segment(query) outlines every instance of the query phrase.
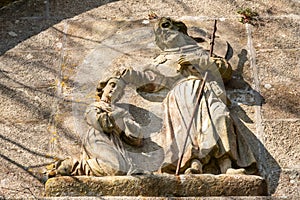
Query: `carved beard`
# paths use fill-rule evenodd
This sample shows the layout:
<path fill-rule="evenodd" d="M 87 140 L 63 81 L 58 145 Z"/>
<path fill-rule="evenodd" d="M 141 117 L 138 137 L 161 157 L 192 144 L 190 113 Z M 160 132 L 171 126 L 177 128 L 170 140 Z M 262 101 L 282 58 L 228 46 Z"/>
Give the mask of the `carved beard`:
<path fill-rule="evenodd" d="M 155 33 L 156 37 L 155 40 L 157 45 L 161 50 L 165 50 L 173 48 L 182 47 L 188 45 L 197 45 L 196 40 L 195 42 L 192 38 L 185 34 L 176 30 L 168 29 L 163 29 L 160 27 L 156 29 Z"/>

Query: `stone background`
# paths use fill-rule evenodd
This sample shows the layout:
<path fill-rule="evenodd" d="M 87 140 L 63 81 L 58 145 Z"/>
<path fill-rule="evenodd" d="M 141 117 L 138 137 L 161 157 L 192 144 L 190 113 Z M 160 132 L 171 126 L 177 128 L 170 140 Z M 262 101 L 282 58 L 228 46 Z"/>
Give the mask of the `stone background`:
<path fill-rule="evenodd" d="M 0 9 L 0 170 L 0 198 L 23 198 L 43 196 L 45 179 L 43 172 L 45 167 L 56 159 L 68 156 L 78 156 L 80 152 L 80 139 L 72 107 L 77 101 L 73 94 L 78 84 L 78 70 L 88 56 L 106 40 L 119 33 L 141 27 L 152 27 L 142 22 L 152 10 L 160 16 L 170 16 L 176 19 L 180 19 L 187 23 L 190 35 L 205 38 L 207 43 L 214 19 L 219 19 L 217 35 L 223 41 L 229 41 L 235 52 L 231 61 L 234 68 L 234 77 L 227 87 L 229 96 L 233 103 L 231 107 L 233 113 L 239 117 L 240 128 L 247 136 L 257 156 L 261 173 L 266 179 L 269 185 L 269 194 L 275 197 L 296 198 L 300 196 L 300 86 L 299 78 L 300 72 L 299 60 L 300 4 L 298 0 L 184 0 L 180 1 L 168 0 L 147 0 L 143 1 L 133 0 L 116 1 L 102 0 L 73 1 L 61 0 L 32 0 L 24 1 L 20 0 Z M 251 8 L 260 14 L 260 20 L 256 26 L 238 23 L 238 8 Z M 216 45 L 216 51 L 222 53 L 223 44 Z"/>

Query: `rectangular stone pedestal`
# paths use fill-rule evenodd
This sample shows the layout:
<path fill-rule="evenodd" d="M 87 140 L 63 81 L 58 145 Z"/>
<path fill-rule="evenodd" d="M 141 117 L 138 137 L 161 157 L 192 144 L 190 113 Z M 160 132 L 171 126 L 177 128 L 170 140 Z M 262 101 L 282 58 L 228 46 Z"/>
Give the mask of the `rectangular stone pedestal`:
<path fill-rule="evenodd" d="M 47 197 L 62 196 L 133 196 L 156 197 L 182 197 L 217 196 L 267 196 L 267 186 L 265 180 L 258 176 L 240 175 L 212 175 L 208 174 L 198 175 L 182 175 L 178 176 L 172 175 L 164 175 L 121 176 L 92 177 L 88 176 L 65 176 L 52 178 L 47 181 L 45 187 L 45 193 Z"/>

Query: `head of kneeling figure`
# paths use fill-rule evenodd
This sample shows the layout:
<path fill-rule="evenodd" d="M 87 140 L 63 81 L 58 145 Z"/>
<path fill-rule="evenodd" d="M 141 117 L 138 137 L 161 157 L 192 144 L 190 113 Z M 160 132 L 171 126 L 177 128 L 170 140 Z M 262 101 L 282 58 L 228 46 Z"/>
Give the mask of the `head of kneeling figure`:
<path fill-rule="evenodd" d="M 103 101 L 110 104 L 110 103 L 114 103 L 118 101 L 122 96 L 124 94 L 125 82 L 119 77 L 121 76 L 113 76 L 99 82 L 96 90 L 96 94 L 98 101 Z"/>

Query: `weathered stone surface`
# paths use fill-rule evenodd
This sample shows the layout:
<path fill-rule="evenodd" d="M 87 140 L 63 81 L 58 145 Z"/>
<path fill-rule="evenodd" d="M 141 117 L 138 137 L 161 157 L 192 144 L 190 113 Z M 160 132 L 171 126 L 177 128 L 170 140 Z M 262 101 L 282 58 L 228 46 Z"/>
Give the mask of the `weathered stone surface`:
<path fill-rule="evenodd" d="M 290 169 L 274 170 L 268 175 L 273 176 L 276 174 L 280 177 L 279 178 L 278 182 L 271 179 L 268 182 L 269 185 L 271 185 L 270 187 L 275 189 L 273 196 L 278 197 L 283 197 L 290 198 L 286 196 L 289 196 L 288 194 L 292 194 L 290 196 L 293 197 L 291 196 L 298 197 L 299 200 L 300 194 L 300 170 L 296 168 L 297 169 Z"/>
<path fill-rule="evenodd" d="M 27 0 L 0 11 L 0 106 L 0 147 L 0 198 L 33 198 L 43 196 L 42 169 L 53 160 L 47 156 L 68 156 L 78 153 L 80 148 L 75 137 L 80 132 L 75 129 L 71 106 L 72 93 L 77 81 L 71 76 L 76 74 L 77 66 L 81 65 L 86 56 L 107 38 L 114 34 L 138 26 L 147 26 L 140 23 L 147 18 L 148 11 L 153 11 L 161 16 L 170 16 L 184 20 L 191 27 L 189 31 L 192 36 L 201 36 L 199 28 L 204 28 L 211 34 L 213 19 L 218 19 L 217 43 L 220 38 L 226 38 L 233 46 L 234 79 L 230 84 L 233 93 L 237 91 L 236 97 L 248 95 L 246 87 L 253 87 L 253 79 L 258 79 L 261 93 L 267 102 L 262 107 L 262 117 L 258 111 L 259 105 L 252 105 L 253 101 L 239 102 L 233 109 L 247 126 L 241 128 L 254 137 L 253 149 L 257 150 L 261 170 L 264 174 L 269 186 L 269 194 L 277 197 L 248 198 L 253 199 L 299 199 L 299 179 L 295 178 L 299 175 L 298 135 L 299 123 L 298 101 L 299 91 L 299 22 L 300 5 L 298 0 L 250 1 L 239 0 L 235 1 L 220 0 L 216 1 L 197 1 L 193 0 L 179 1 L 147 0 L 143 1 L 126 0 L 122 1 L 109 0 L 105 1 L 93 0 L 53 1 Z M 253 32 L 249 36 L 244 25 L 238 22 L 237 8 L 248 8 L 258 12 L 262 20 L 259 26 L 252 28 Z M 200 197 L 196 199 L 248 199 L 245 197 Z M 249 54 L 248 38 L 253 38 L 253 45 L 257 57 Z M 258 68 L 258 74 L 254 71 L 249 61 L 254 62 Z M 216 44 L 216 53 L 222 47 Z M 112 197 L 109 199 L 124 199 L 124 197 Z M 263 132 L 256 127 L 264 126 Z M 260 115 L 264 120 L 259 120 Z M 141 199 L 137 197 L 130 198 Z"/>
<path fill-rule="evenodd" d="M 288 121 L 268 121 L 264 122 L 265 130 L 265 146 L 282 168 L 292 168 L 294 167 L 298 169 L 300 168 L 300 151 L 299 153 L 300 145 L 299 141 L 300 137 L 300 120 L 292 120 Z M 267 159 L 266 162 L 270 162 Z"/>
<path fill-rule="evenodd" d="M 257 50 L 257 65 L 259 68 L 259 77 L 262 85 L 269 83 L 272 85 L 274 83 L 284 83 L 288 85 L 292 83 L 297 84 L 297 77 L 298 79 L 300 74 L 299 67 L 299 49 L 275 49 L 271 50 Z M 290 88 L 296 89 L 292 84 Z M 273 59 L 278 58 L 280 59 Z"/>
<path fill-rule="evenodd" d="M 259 28 L 254 30 L 253 33 L 253 38 L 255 43 L 254 46 L 257 49 L 290 49 L 299 47 L 299 42 L 300 41 L 295 38 L 299 38 L 299 19 L 298 19 L 292 15 L 290 18 L 276 19 L 265 19 L 263 23 L 264 25 Z"/>
<path fill-rule="evenodd" d="M 89 197 L 87 196 L 85 197 L 53 197 L 43 198 L 46 200 L 100 200 L 98 199 L 105 200 L 155 200 L 285 200 L 288 198 L 284 197 L 280 197 L 260 196 L 242 196 L 236 197 L 238 196 L 222 197 L 144 197 L 114 196 L 93 197 Z M 287 199 L 292 200 L 297 200 L 300 199 L 296 196 L 291 196 Z"/>
<path fill-rule="evenodd" d="M 46 196 L 153 196 L 157 197 L 164 196 L 186 197 L 191 196 L 262 196 L 267 195 L 267 189 L 266 182 L 260 177 L 256 176 L 234 175 L 213 175 L 205 174 L 203 175 L 183 175 L 179 176 L 167 175 L 154 175 L 132 176 L 89 177 L 85 176 L 77 177 L 58 177 L 49 179 L 46 184 L 45 187 Z"/>
<path fill-rule="evenodd" d="M 295 195 L 299 194 L 299 169 L 300 165 L 299 160 L 299 144 L 298 140 L 299 136 L 299 120 L 295 119 L 285 120 L 270 120 L 263 122 L 264 126 L 264 137 L 265 149 L 262 155 L 265 161 L 262 165 L 265 166 L 265 177 L 268 183 L 269 192 L 275 196 L 281 196 L 284 194 L 291 194 Z M 292 179 L 289 176 L 290 174 L 294 174 Z"/>
<path fill-rule="evenodd" d="M 296 118 L 300 118 L 300 104 L 299 100 L 300 90 L 300 84 L 298 80 L 300 76 L 299 58 L 300 50 L 278 50 L 270 50 L 267 54 L 260 50 L 257 55 L 257 65 L 259 68 L 259 73 L 261 93 L 265 100 L 265 105 L 264 103 L 262 107 L 263 115 L 264 119 L 277 119 Z M 274 58 L 281 58 L 279 59 L 272 59 Z"/>

